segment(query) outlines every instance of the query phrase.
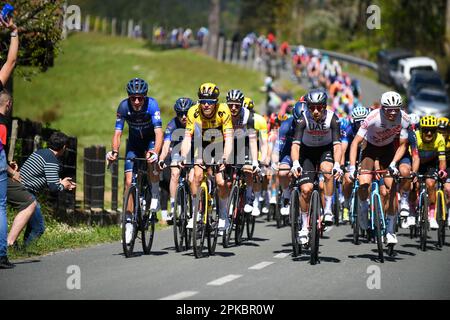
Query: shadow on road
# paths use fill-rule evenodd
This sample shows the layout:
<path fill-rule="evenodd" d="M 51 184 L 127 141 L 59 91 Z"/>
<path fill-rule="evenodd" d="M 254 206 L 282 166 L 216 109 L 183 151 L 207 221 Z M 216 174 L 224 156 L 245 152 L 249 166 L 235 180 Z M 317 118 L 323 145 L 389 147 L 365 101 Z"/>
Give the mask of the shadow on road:
<path fill-rule="evenodd" d="M 310 261 L 310 252 L 305 250 L 306 251 L 302 251 L 302 256 L 298 257 L 292 258 L 293 261 Z M 340 263 L 341 261 L 342 260 L 332 257 L 321 257 L 319 254 L 319 260 L 320 262 L 335 263 Z"/>
<path fill-rule="evenodd" d="M 151 251 L 148 255 L 143 253 L 144 252 L 134 252 L 130 258 L 137 258 L 143 256 L 159 256 L 166 255 L 169 253 L 166 251 Z M 113 254 L 113 256 L 125 256 L 124 253 L 119 253 L 117 254 Z"/>
<path fill-rule="evenodd" d="M 24 265 L 34 263 L 39 263 L 42 261 L 40 260 L 25 260 L 27 261 L 12 262 L 16 265 Z"/>

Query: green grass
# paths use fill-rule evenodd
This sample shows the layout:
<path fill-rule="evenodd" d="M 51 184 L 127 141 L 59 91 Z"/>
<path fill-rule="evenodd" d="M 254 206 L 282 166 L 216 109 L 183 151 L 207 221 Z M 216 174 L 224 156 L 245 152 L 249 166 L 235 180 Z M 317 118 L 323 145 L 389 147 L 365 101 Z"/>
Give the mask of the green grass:
<path fill-rule="evenodd" d="M 70 226 L 64 223 L 56 221 L 47 211 L 46 207 L 42 207 L 44 216 L 46 229 L 42 237 L 38 240 L 34 242 L 24 250 L 8 249 L 8 255 L 10 259 L 14 260 L 47 254 L 53 252 L 64 249 L 70 249 L 86 247 L 91 245 L 116 241 L 121 240 L 121 230 L 119 226 L 109 226 L 105 227 L 81 225 L 75 226 Z M 15 215 L 12 211 L 8 211 L 8 230 L 11 226 Z M 18 244 L 22 243 L 23 233 L 18 237 Z"/>

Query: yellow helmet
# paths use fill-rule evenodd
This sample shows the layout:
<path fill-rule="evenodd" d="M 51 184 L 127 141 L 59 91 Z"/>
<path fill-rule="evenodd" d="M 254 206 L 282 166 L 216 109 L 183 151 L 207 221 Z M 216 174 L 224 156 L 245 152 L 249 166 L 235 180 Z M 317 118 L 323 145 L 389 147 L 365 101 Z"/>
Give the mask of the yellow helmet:
<path fill-rule="evenodd" d="M 438 119 L 438 125 L 439 129 L 443 130 L 448 128 L 449 123 L 449 119 L 445 117 L 442 117 Z"/>
<path fill-rule="evenodd" d="M 251 98 L 245 97 L 247 98 L 244 98 L 243 106 L 249 110 L 253 110 L 254 108 L 254 102 Z"/>
<path fill-rule="evenodd" d="M 201 99 L 218 99 L 220 93 L 219 89 L 216 84 L 212 83 L 205 83 L 201 85 L 198 92 L 198 98 Z"/>
<path fill-rule="evenodd" d="M 423 128 L 437 128 L 438 126 L 438 121 L 436 117 L 434 116 L 425 116 L 421 118 L 420 123 L 420 127 Z"/>

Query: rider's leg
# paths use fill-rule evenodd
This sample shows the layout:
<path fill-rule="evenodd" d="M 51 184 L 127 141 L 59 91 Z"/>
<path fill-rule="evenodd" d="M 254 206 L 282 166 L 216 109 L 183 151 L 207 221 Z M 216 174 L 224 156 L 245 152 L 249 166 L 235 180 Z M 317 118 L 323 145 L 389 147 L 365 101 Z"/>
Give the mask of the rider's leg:
<path fill-rule="evenodd" d="M 158 210 L 159 205 L 160 193 L 160 188 L 159 184 L 160 180 L 160 174 L 159 169 L 156 162 L 148 165 L 147 168 L 148 177 L 151 184 L 151 188 L 152 198 L 150 209 L 153 210 Z"/>
<path fill-rule="evenodd" d="M 344 176 L 343 183 L 343 187 L 342 187 L 344 198 L 344 221 L 348 221 L 348 214 L 350 207 L 350 199 L 353 187 L 353 183 L 348 172 Z"/>
<path fill-rule="evenodd" d="M 334 183 L 333 185 L 334 178 L 332 174 L 324 174 L 324 196 L 325 200 L 324 211 L 325 215 L 333 215 L 332 209 L 332 205 L 334 188 Z M 333 168 L 333 163 L 326 161 L 321 163 L 320 167 L 321 171 L 326 172 L 332 172 Z"/>
<path fill-rule="evenodd" d="M 178 168 L 173 168 L 172 166 L 171 170 L 170 185 L 170 196 L 171 212 L 173 213 L 174 208 L 175 204 L 175 200 L 176 192 L 178 185 L 180 174 L 180 169 Z"/>
<path fill-rule="evenodd" d="M 229 220 L 227 212 L 227 204 L 228 200 L 229 192 L 231 188 L 231 183 L 226 183 L 223 172 L 220 172 L 215 175 L 215 179 L 217 184 L 217 189 L 219 201 L 218 205 L 219 215 L 219 219 L 223 221 L 219 221 L 219 227 L 223 230 L 227 228 L 229 224 Z"/>
<path fill-rule="evenodd" d="M 427 179 L 426 182 L 427 191 L 429 200 L 429 211 L 428 216 L 431 230 L 432 229 L 437 229 L 438 225 L 435 217 L 436 199 L 436 180 L 432 179 Z"/>
<path fill-rule="evenodd" d="M 394 225 L 395 227 L 395 222 L 397 218 L 397 194 L 395 191 L 395 187 L 394 183 L 393 178 L 389 177 L 385 177 L 384 182 L 386 193 L 384 194 L 387 204 L 385 211 L 385 214 L 387 226 L 387 233 L 393 235 L 395 234 Z"/>
<path fill-rule="evenodd" d="M 253 201 L 254 197 L 253 192 L 253 177 L 252 170 L 248 166 L 244 166 L 243 169 L 246 183 L 247 187 L 246 192 L 246 197 L 244 211 L 249 213 L 253 211 Z"/>
<path fill-rule="evenodd" d="M 401 216 L 408 216 L 410 211 L 409 200 L 409 196 L 412 184 L 412 181 L 409 179 L 402 179 L 404 180 L 400 180 L 400 191 L 401 195 L 400 204 L 400 212 Z M 401 177 L 407 178 L 410 177 L 411 173 L 411 165 L 407 163 L 402 163 L 404 164 L 400 164 L 399 169 Z"/>
<path fill-rule="evenodd" d="M 290 192 L 289 188 L 290 176 L 290 171 L 289 173 L 290 168 L 289 164 L 283 163 L 280 166 L 279 177 L 279 181 L 282 191 L 281 207 L 280 212 L 283 215 L 289 215 L 289 206 Z"/>

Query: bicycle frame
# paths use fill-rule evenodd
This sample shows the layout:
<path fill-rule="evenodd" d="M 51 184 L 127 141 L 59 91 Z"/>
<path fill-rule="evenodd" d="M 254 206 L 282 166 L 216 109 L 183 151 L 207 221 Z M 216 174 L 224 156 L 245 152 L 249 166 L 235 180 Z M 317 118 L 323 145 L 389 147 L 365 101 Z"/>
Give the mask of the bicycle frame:
<path fill-rule="evenodd" d="M 370 207 L 371 205 L 370 215 L 371 225 L 371 230 L 375 230 L 375 211 L 374 206 L 375 202 L 375 198 L 377 198 L 378 203 L 380 210 L 381 215 L 380 217 L 380 221 L 382 224 L 381 230 L 382 234 L 382 236 L 386 236 L 386 227 L 385 220 L 384 211 L 381 200 L 381 196 L 379 191 L 380 181 L 376 180 L 372 182 L 371 187 L 371 202 Z"/>

